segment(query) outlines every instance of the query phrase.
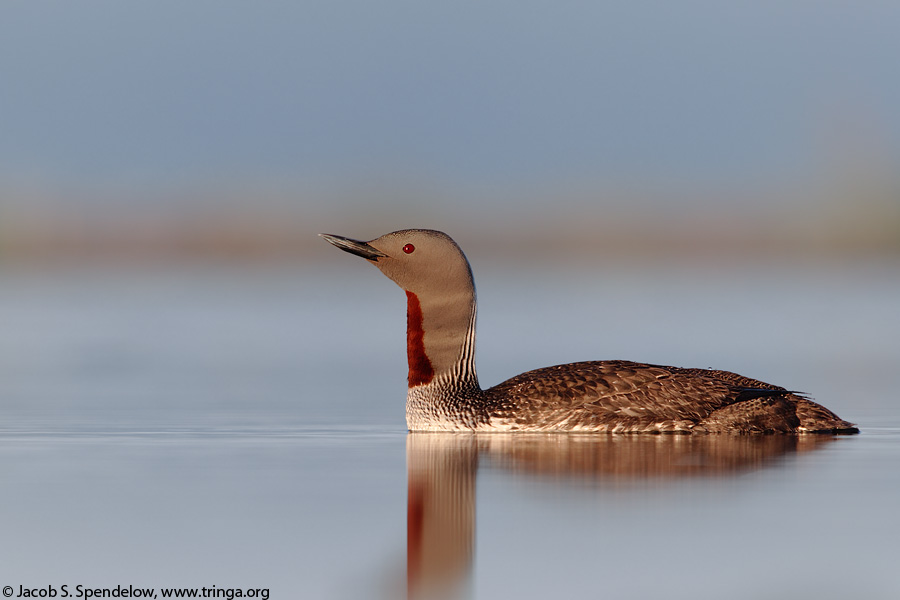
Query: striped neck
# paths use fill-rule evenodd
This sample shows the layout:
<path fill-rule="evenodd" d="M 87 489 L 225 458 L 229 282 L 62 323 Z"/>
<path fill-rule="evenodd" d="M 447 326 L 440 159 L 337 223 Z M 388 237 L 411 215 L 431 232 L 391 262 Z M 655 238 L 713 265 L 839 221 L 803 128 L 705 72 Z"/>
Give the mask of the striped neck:
<path fill-rule="evenodd" d="M 407 351 L 409 371 L 408 384 L 410 389 L 422 386 L 478 387 L 474 358 L 475 338 L 476 303 L 473 290 L 463 298 L 443 296 L 422 299 L 415 293 L 407 291 Z"/>
<path fill-rule="evenodd" d="M 407 290 L 408 305 L 407 318 L 407 348 L 409 368 L 407 403 L 407 422 L 410 430 L 451 429 L 456 425 L 471 427 L 474 418 L 472 401 L 481 394 L 474 363 L 476 307 L 474 292 L 464 301 L 433 297 L 428 301 Z"/>

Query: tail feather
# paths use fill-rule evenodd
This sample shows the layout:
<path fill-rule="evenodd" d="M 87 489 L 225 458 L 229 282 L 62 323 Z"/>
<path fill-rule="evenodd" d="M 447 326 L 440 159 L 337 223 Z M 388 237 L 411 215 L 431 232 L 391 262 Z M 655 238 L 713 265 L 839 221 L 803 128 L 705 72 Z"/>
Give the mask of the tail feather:
<path fill-rule="evenodd" d="M 842 419 L 826 408 L 806 398 L 798 396 L 796 400 L 796 414 L 800 421 L 801 430 L 809 432 L 834 433 L 843 433 L 850 434 L 860 432 L 856 425 Z"/>

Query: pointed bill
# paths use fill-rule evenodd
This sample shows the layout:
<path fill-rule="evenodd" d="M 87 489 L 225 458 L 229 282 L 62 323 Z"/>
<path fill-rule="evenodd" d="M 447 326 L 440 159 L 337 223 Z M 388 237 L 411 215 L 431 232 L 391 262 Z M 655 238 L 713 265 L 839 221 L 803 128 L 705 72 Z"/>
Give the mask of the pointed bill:
<path fill-rule="evenodd" d="M 387 256 L 386 254 L 376 249 L 365 242 L 335 235 L 320 233 L 319 236 L 338 248 L 347 252 L 364 258 L 371 261 L 377 261 L 378 258 Z"/>

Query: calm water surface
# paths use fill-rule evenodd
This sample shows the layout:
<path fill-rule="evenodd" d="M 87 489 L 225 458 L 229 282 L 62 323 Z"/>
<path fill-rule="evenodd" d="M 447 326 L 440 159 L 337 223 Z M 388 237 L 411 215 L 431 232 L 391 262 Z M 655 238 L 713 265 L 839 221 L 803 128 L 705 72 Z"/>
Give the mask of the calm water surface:
<path fill-rule="evenodd" d="M 474 264 L 479 290 L 479 372 L 484 386 L 531 368 L 574 360 L 616 358 L 729 369 L 807 392 L 863 429 L 849 437 L 641 437 L 565 435 L 410 435 L 404 430 L 404 305 L 402 293 L 371 268 L 346 260 L 330 272 L 322 268 L 226 268 L 207 266 L 131 271 L 119 268 L 32 270 L 0 269 L 0 534 L 0 586 L 112 588 L 119 586 L 268 589 L 272 598 L 403 598 L 408 591 L 462 597 L 711 598 L 900 598 L 900 395 L 900 318 L 900 267 L 889 264 L 746 266 L 736 270 L 664 266 L 631 270 L 598 267 L 590 276 L 548 269 L 539 273 Z"/>

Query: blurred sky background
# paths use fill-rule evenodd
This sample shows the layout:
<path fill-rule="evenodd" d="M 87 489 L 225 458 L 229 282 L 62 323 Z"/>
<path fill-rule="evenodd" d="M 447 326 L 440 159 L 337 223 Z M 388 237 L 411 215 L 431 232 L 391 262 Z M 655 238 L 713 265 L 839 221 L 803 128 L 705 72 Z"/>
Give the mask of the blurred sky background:
<path fill-rule="evenodd" d="M 896 255 L 900 244 L 900 3 L 885 0 L 623 1 L 313 1 L 248 3 L 231 0 L 131 2 L 7 1 L 0 6 L 0 260 L 127 256 L 319 257 L 334 253 L 312 235 L 324 231 L 369 239 L 390 230 L 414 225 L 444 229 L 468 243 L 535 246 L 534 240 L 613 247 L 627 255 L 651 248 L 754 251 L 766 248 L 816 255 L 847 251 Z"/>

